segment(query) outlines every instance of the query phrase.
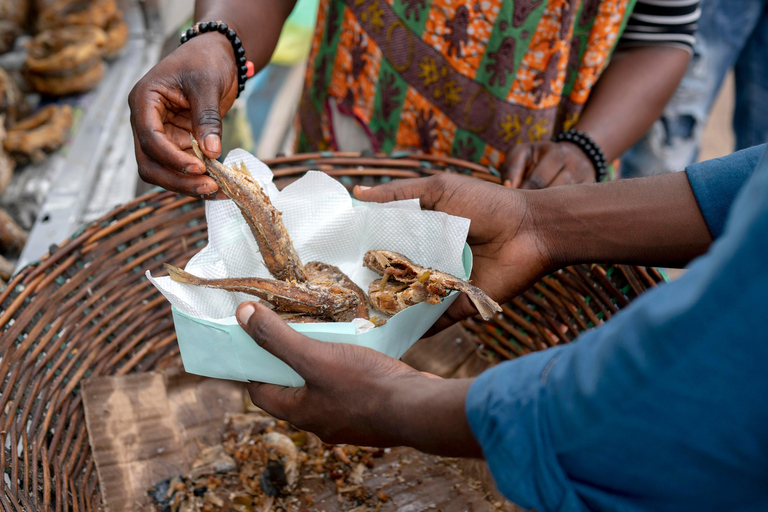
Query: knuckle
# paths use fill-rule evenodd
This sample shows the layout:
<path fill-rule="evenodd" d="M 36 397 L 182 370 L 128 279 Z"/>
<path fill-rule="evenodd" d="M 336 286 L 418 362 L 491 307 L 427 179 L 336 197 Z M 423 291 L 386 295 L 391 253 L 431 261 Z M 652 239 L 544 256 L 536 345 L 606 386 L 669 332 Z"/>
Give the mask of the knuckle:
<path fill-rule="evenodd" d="M 220 115 L 217 107 L 206 107 L 199 110 L 196 115 L 196 121 L 199 126 L 204 126 L 215 129 L 214 131 L 218 132 L 220 127 Z"/>

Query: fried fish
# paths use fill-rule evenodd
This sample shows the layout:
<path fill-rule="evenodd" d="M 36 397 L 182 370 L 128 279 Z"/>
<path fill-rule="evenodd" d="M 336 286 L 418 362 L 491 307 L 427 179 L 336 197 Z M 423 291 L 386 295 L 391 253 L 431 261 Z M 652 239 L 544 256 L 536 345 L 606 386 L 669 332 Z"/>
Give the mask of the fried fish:
<path fill-rule="evenodd" d="M 237 167 L 229 167 L 207 157 L 200 150 L 197 142 L 193 137 L 192 144 L 194 152 L 205 164 L 207 172 L 216 182 L 224 193 L 238 206 L 255 238 L 264 262 L 271 275 L 280 280 L 303 282 L 307 280 L 306 274 L 282 220 L 282 215 L 272 204 L 268 196 L 242 163 Z"/>
<path fill-rule="evenodd" d="M 371 306 L 381 312 L 393 315 L 412 305 L 422 302 L 436 304 L 453 290 L 457 290 L 467 295 L 485 320 L 489 320 L 495 312 L 501 312 L 501 307 L 481 290 L 465 281 L 447 273 L 419 266 L 403 255 L 392 251 L 380 250 L 371 250 L 365 254 L 363 262 L 364 266 L 383 276 L 370 284 L 368 293 Z"/>
<path fill-rule="evenodd" d="M 296 318 L 309 317 L 313 320 L 341 322 L 347 322 L 359 317 L 360 305 L 359 291 L 343 287 L 338 283 L 331 285 L 323 283 L 287 281 L 259 278 L 235 278 L 213 279 L 200 278 L 169 264 L 164 264 L 173 281 L 197 286 L 201 286 L 233 292 L 239 292 L 254 296 L 273 305 L 280 312 L 296 314 Z M 310 318 L 302 318 L 300 322 L 307 322 Z M 319 274 L 323 280 L 327 279 L 325 274 Z M 365 312 L 364 318 L 368 318 L 366 303 Z"/>

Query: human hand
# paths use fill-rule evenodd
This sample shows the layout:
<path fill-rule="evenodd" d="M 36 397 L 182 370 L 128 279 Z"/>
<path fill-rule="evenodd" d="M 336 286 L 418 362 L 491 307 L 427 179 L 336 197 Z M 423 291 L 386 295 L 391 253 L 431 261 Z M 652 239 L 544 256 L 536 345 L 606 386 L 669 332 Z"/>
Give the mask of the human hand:
<path fill-rule="evenodd" d="M 237 69 L 231 44 L 223 35 L 212 33 L 193 38 L 178 48 L 149 71 L 135 86 L 129 96 L 129 102 L 139 173 L 143 181 L 192 196 L 210 196 L 218 191 L 218 186 L 212 178 L 204 175 L 205 166 L 191 151 L 190 132 L 200 142 L 203 153 L 210 158 L 218 158 L 221 152 L 221 117 L 232 105 L 237 95 Z"/>
<path fill-rule="evenodd" d="M 504 303 L 527 289 L 544 275 L 555 268 L 543 238 L 539 236 L 527 198 L 526 193 L 468 177 L 448 174 L 441 174 L 428 178 L 399 180 L 371 188 L 355 187 L 354 196 L 361 200 L 381 203 L 396 200 L 419 198 L 423 209 L 442 211 L 451 215 L 467 218 L 471 221 L 467 240 L 472 250 L 474 262 L 471 278 L 473 284 L 485 292 L 497 302 Z M 453 303 L 428 334 L 433 334 L 464 318 L 474 315 L 477 311 L 468 297 L 462 294 Z"/>
<path fill-rule="evenodd" d="M 596 175 L 594 165 L 579 147 L 569 142 L 560 142 L 545 141 L 528 144 L 519 144 L 509 151 L 501 168 L 503 184 L 511 188 L 538 189 L 562 185 L 596 182 Z"/>
<path fill-rule="evenodd" d="M 270 384 L 250 383 L 248 389 L 253 403 L 275 417 L 286 420 L 301 429 L 315 433 L 325 442 L 354 444 L 379 447 L 402 445 L 413 446 L 423 451 L 452 456 L 480 456 L 480 449 L 473 437 L 464 412 L 464 401 L 472 380 L 431 378 L 401 362 L 369 348 L 347 344 L 323 342 L 309 338 L 292 329 L 278 315 L 261 304 L 249 302 L 239 305 L 237 316 L 240 326 L 263 348 L 285 362 L 305 380 L 304 387 L 292 388 Z"/>

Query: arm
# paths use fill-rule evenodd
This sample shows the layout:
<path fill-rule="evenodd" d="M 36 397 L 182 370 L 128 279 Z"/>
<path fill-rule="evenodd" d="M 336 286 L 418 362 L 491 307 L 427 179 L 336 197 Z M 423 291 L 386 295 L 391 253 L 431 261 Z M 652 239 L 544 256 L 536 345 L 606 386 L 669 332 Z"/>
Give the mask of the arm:
<path fill-rule="evenodd" d="M 536 191 L 516 190 L 454 175 L 444 175 L 414 180 L 398 180 L 373 188 L 356 187 L 354 195 L 360 200 L 386 202 L 398 199 L 419 198 L 423 209 L 432 209 L 471 219 L 468 241 L 472 249 L 475 262 L 472 275 L 473 282 L 499 303 L 505 302 L 524 291 L 547 273 L 571 264 L 602 262 L 672 266 L 682 266 L 709 249 L 713 236 L 718 236 L 737 191 L 750 176 L 765 148 L 764 144 L 726 157 L 690 166 L 686 173 L 676 173 L 640 179 L 559 187 Z M 434 327 L 439 330 L 476 312 L 470 301 L 461 295 Z"/>
<path fill-rule="evenodd" d="M 689 53 L 681 48 L 662 46 L 648 46 L 620 50 L 614 54 L 609 65 L 596 84 L 580 118 L 574 127 L 586 133 L 600 146 L 609 162 L 619 157 L 641 137 L 661 115 L 665 106 L 674 93 L 684 74 L 689 60 Z"/>
<path fill-rule="evenodd" d="M 573 264 L 602 262 L 677 267 L 681 267 L 707 250 L 712 239 L 685 173 L 673 173 L 645 179 L 624 180 L 608 183 L 554 188 L 528 193 L 528 199 L 537 228 L 552 259 L 552 266 L 558 268 Z"/>
<path fill-rule="evenodd" d="M 241 0 L 197 0 L 195 7 L 195 21 L 222 20 L 235 30 L 243 42 L 247 57 L 253 62 L 256 70 L 260 70 L 267 65 L 275 48 L 284 23 L 294 7 L 296 0 L 252 0 L 245 2 Z M 228 43 L 225 38 L 224 43 Z"/>
<path fill-rule="evenodd" d="M 149 71 L 136 85 L 129 95 L 129 101 L 139 174 L 144 181 L 193 196 L 212 196 L 219 190 L 216 184 L 210 177 L 202 175 L 205 170 L 198 159 L 192 155 L 189 134 L 193 133 L 207 156 L 217 158 L 221 152 L 221 118 L 231 107 L 237 95 L 237 66 L 231 44 L 225 36 L 217 32 L 209 32 L 193 38 L 179 47 Z M 196 4 L 195 16 L 198 21 L 221 20 L 235 29 L 245 48 L 247 58 L 253 62 L 257 71 L 267 64 L 277 42 L 282 26 L 296 0 L 254 0 L 247 2 L 231 0 L 202 0 Z"/>

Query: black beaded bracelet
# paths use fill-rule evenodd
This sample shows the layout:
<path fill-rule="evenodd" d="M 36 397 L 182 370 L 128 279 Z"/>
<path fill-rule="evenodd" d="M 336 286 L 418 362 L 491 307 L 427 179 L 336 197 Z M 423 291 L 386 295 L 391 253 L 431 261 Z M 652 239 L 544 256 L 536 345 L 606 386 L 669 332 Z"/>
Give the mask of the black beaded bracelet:
<path fill-rule="evenodd" d="M 569 142 L 575 144 L 583 151 L 593 164 L 596 174 L 596 181 L 600 182 L 605 179 L 607 172 L 607 166 L 604 154 L 599 146 L 586 134 L 578 130 L 568 130 L 559 134 L 552 139 L 553 142 Z"/>
<path fill-rule="evenodd" d="M 237 97 L 244 89 L 245 83 L 254 73 L 254 66 L 252 62 L 247 60 L 245 56 L 245 51 L 242 45 L 242 41 L 237 36 L 235 30 L 230 28 L 226 23 L 219 21 L 198 22 L 190 28 L 183 32 L 180 39 L 180 45 L 185 43 L 192 38 L 200 34 L 208 32 L 218 32 L 225 36 L 231 43 L 234 50 L 236 62 L 238 69 L 237 80 L 238 78 L 238 90 Z"/>

